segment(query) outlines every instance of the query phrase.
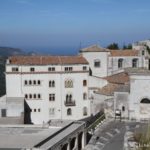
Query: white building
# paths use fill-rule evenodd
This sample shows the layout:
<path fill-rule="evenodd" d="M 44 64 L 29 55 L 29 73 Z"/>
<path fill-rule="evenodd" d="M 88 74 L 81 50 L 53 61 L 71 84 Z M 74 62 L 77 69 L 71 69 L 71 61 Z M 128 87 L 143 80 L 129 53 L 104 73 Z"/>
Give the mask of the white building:
<path fill-rule="evenodd" d="M 6 97 L 25 97 L 25 101 L 26 101 L 30 109 L 31 113 L 31 121 L 35 124 L 40 124 L 48 121 L 52 119 L 59 119 L 78 120 L 90 116 L 90 102 L 88 99 L 88 85 L 89 65 L 86 59 L 81 56 L 18 56 L 14 57 L 10 57 L 7 62 L 6 69 Z"/>
<path fill-rule="evenodd" d="M 135 68 L 144 67 L 148 67 L 148 65 L 145 59 L 146 54 L 147 54 L 145 49 L 138 50 L 132 49 L 134 50 L 111 50 L 99 47 L 100 46 L 94 45 L 80 50 L 81 55 L 86 58 L 89 63 L 90 69 L 90 75 L 100 77 L 104 77 L 118 73 L 123 71 L 124 68 L 128 68 L 131 67 Z"/>
<path fill-rule="evenodd" d="M 107 99 L 107 106 L 110 110 L 106 110 L 113 115 L 114 110 L 117 109 L 127 110 L 131 109 L 132 104 L 126 103 L 126 99 L 128 99 L 132 94 L 129 95 L 129 90 L 133 91 L 137 89 L 130 89 L 129 81 L 122 82 L 122 78 L 123 73 L 126 68 L 132 68 L 136 69 L 141 68 L 149 68 L 149 62 L 147 59 L 147 53 L 146 49 L 120 50 L 112 50 L 106 49 L 96 45 L 86 48 L 80 50 L 80 56 L 18 56 L 10 57 L 7 62 L 6 69 L 6 98 L 11 98 L 24 97 L 27 104 L 30 110 L 25 110 L 25 114 L 29 114 L 31 117 L 31 121 L 36 124 L 40 124 L 44 122 L 48 122 L 49 120 L 56 119 L 79 120 L 95 114 L 104 109 L 104 103 Z M 124 117 L 130 117 L 129 111 L 125 111 L 122 113 Z M 115 99 L 116 100 L 120 100 L 121 98 L 122 102 L 116 103 Z M 117 106 L 114 104 L 118 104 Z M 126 80 L 126 74 L 125 77 Z"/>

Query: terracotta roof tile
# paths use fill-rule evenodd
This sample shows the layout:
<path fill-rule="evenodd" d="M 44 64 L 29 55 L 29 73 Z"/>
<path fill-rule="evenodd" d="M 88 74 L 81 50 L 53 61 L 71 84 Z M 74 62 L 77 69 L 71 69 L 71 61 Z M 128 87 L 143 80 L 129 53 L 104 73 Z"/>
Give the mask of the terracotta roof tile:
<path fill-rule="evenodd" d="M 120 72 L 122 73 L 115 74 L 107 77 L 102 78 L 108 81 L 110 83 L 123 84 L 125 84 L 129 82 L 129 77 L 128 73 L 124 72 Z"/>
<path fill-rule="evenodd" d="M 136 50 L 130 50 L 126 49 L 128 50 L 110 50 L 110 52 L 111 56 L 115 57 L 116 55 L 116 57 L 119 56 L 138 56 L 138 51 Z"/>
<path fill-rule="evenodd" d="M 128 83 L 128 85 L 125 85 L 115 84 L 110 83 L 108 84 L 102 88 L 95 92 L 95 93 L 104 95 L 109 96 L 113 96 L 114 94 L 114 92 L 129 92 L 130 91 L 130 87 Z"/>
<path fill-rule="evenodd" d="M 80 56 L 13 56 L 9 58 L 10 62 L 10 64 L 23 65 L 47 65 L 51 64 L 55 65 L 62 64 L 60 65 L 66 64 L 70 65 L 71 64 L 88 64 L 88 62 L 84 57 Z"/>
<path fill-rule="evenodd" d="M 92 45 L 92 46 L 85 48 L 81 49 L 80 52 L 109 52 L 109 50 L 105 48 L 103 48 L 97 45 Z"/>

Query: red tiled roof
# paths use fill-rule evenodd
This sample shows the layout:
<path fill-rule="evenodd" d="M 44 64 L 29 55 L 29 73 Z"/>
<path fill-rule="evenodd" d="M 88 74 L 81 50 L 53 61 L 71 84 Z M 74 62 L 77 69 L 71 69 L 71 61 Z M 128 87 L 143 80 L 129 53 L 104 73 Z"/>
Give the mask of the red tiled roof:
<path fill-rule="evenodd" d="M 114 94 L 114 92 L 129 92 L 130 88 L 130 86 L 129 85 L 125 85 L 115 84 L 110 83 L 108 84 L 102 88 L 97 91 L 95 91 L 95 93 L 108 96 L 113 96 Z"/>
<path fill-rule="evenodd" d="M 42 65 L 57 64 L 55 65 L 59 64 L 63 65 L 64 64 L 88 64 L 88 62 L 84 57 L 80 56 L 13 56 L 9 58 L 10 64 L 23 65 Z"/>
<path fill-rule="evenodd" d="M 105 48 L 100 47 L 97 45 L 92 45 L 92 46 L 85 48 L 81 49 L 80 52 L 109 52 L 109 50 Z"/>
<path fill-rule="evenodd" d="M 129 77 L 128 73 L 124 72 L 123 72 L 116 74 L 106 77 L 103 78 L 108 81 L 110 83 L 123 84 L 130 82 L 129 81 Z"/>
<path fill-rule="evenodd" d="M 110 50 L 111 56 L 115 57 L 116 55 L 116 57 L 119 56 L 138 56 L 138 50 L 130 50 L 126 49 L 128 50 Z"/>

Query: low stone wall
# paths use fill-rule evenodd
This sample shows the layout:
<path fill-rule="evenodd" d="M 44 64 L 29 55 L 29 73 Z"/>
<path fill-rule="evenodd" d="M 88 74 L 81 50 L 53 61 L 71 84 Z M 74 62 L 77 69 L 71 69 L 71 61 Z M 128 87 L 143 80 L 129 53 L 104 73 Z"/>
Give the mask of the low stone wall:
<path fill-rule="evenodd" d="M 0 124 L 24 124 L 24 118 L 22 117 L 4 117 L 0 118 Z"/>

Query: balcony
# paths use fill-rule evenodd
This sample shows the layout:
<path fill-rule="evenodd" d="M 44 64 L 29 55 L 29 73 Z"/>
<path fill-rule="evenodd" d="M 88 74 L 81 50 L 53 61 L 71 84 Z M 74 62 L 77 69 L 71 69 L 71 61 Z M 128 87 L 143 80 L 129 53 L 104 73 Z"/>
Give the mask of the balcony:
<path fill-rule="evenodd" d="M 76 105 L 75 101 L 71 100 L 66 100 L 64 103 L 65 106 L 76 106 Z"/>

